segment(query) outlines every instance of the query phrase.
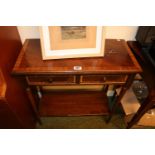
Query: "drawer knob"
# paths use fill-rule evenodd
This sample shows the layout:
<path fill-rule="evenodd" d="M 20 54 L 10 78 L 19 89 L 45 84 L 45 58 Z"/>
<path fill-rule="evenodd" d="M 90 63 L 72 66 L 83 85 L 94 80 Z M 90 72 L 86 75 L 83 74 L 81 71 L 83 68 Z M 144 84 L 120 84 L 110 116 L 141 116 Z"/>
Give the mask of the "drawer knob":
<path fill-rule="evenodd" d="M 105 78 L 107 77 L 104 77 L 104 81 L 105 83 L 107 79 Z"/>
<path fill-rule="evenodd" d="M 82 70 L 82 66 L 74 66 L 73 69 L 77 71 Z"/>
<path fill-rule="evenodd" d="M 48 80 L 49 83 L 52 83 L 53 81 L 52 77 L 51 79 L 50 77 Z"/>

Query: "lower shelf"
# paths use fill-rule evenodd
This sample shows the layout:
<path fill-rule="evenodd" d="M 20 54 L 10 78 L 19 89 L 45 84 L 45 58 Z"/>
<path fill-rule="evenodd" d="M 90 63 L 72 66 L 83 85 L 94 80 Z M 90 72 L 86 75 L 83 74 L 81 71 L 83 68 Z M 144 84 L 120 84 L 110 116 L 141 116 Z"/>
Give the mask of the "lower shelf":
<path fill-rule="evenodd" d="M 57 92 L 47 93 L 43 94 L 43 96 L 40 105 L 39 112 L 40 116 L 44 117 L 45 116 L 74 116 L 93 115 L 105 115 L 109 114 L 109 110 L 108 101 L 106 94 L 103 92 L 96 91 L 94 92 Z"/>

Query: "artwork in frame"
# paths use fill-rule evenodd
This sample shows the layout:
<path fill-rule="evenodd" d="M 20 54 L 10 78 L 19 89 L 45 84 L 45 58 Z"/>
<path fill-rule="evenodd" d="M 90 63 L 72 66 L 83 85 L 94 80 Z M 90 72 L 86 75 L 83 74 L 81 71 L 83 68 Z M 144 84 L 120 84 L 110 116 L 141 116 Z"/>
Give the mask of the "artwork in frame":
<path fill-rule="evenodd" d="M 104 27 L 100 26 L 43 26 L 45 27 L 40 27 L 40 36 L 41 40 L 42 54 L 43 60 L 52 59 L 77 58 L 84 57 L 99 57 L 104 56 L 105 36 L 105 31 Z"/>

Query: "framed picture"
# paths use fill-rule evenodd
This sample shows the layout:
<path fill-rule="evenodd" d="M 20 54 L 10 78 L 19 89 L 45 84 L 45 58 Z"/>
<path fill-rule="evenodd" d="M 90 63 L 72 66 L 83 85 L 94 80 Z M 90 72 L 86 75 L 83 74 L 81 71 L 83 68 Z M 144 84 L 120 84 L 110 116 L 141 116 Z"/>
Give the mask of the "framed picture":
<path fill-rule="evenodd" d="M 77 58 L 82 57 L 95 57 L 104 56 L 105 35 L 105 31 L 103 27 L 101 26 L 46 26 L 44 27 L 40 27 L 40 36 L 41 40 L 42 54 L 43 60 L 52 59 Z"/>

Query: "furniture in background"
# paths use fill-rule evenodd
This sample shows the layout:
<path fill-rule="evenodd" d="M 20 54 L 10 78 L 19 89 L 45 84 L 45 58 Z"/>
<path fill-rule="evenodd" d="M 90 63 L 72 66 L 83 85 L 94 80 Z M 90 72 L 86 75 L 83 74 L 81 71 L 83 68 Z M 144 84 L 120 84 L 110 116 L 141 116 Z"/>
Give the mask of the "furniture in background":
<path fill-rule="evenodd" d="M 136 36 L 136 41 L 138 41 L 139 42 L 141 46 L 148 46 L 152 41 L 153 40 L 155 39 L 155 26 L 139 26 Z"/>
<path fill-rule="evenodd" d="M 0 128 L 34 128 L 35 126 L 34 116 L 30 107 L 31 105 L 29 102 L 29 100 L 25 90 L 26 86 L 26 84 L 24 80 L 20 78 L 16 78 L 11 76 L 11 72 L 14 64 L 20 51 L 22 47 L 22 46 L 18 32 L 16 27 L 12 26 L 1 26 L 0 29 Z"/>
<path fill-rule="evenodd" d="M 27 89 L 34 112 L 40 123 L 40 116 L 70 116 L 93 115 L 112 115 L 115 111 L 117 105 L 120 105 L 120 101 L 126 91 L 130 86 L 134 78 L 135 74 L 140 73 L 141 69 L 134 56 L 128 47 L 126 42 L 123 40 L 107 39 L 105 45 L 105 53 L 104 57 L 81 58 L 71 59 L 49 60 L 42 60 L 40 43 L 40 39 L 27 39 L 19 55 L 12 72 L 18 77 L 22 77 L 27 81 L 28 89 Z M 117 85 L 121 86 L 121 90 L 115 105 L 109 110 L 108 100 L 105 92 L 108 85 Z M 62 91 L 62 87 L 65 86 L 65 88 L 69 87 L 92 86 L 101 86 L 105 85 L 104 89 L 100 91 L 85 90 L 81 90 Z M 56 91 L 48 91 L 47 87 L 50 89 L 54 87 Z"/>
<path fill-rule="evenodd" d="M 155 107 L 155 69 L 153 65 L 145 55 L 143 52 L 143 50 L 141 44 L 137 41 L 128 41 L 128 44 L 130 48 L 134 54 L 138 61 L 140 65 L 143 70 L 143 72 L 141 74 L 142 77 L 147 86 L 149 91 L 149 95 L 148 96 L 145 100 L 143 104 L 142 104 L 137 112 L 133 117 L 130 122 L 129 122 L 127 127 L 130 128 L 140 120 L 143 115 L 151 109 Z"/>

